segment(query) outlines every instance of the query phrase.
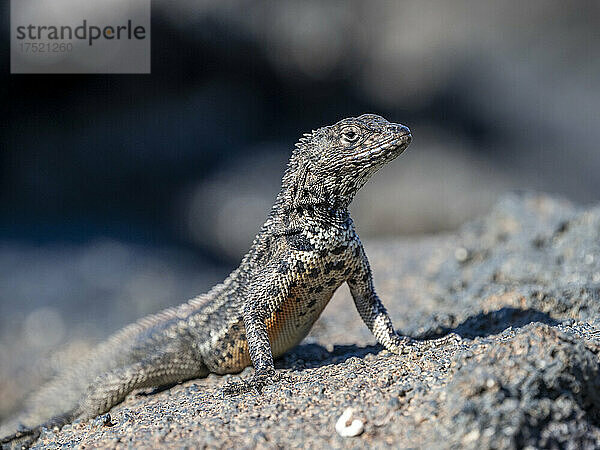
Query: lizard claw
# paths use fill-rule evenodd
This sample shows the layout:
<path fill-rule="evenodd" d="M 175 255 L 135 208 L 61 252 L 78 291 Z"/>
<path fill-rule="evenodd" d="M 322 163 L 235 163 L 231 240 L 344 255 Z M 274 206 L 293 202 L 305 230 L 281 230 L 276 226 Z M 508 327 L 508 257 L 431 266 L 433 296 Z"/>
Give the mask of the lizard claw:
<path fill-rule="evenodd" d="M 462 337 L 456 333 L 453 332 L 446 335 L 436 339 L 426 340 L 421 343 L 428 348 L 436 348 L 452 344 L 457 344 L 462 342 Z"/>
<path fill-rule="evenodd" d="M 399 336 L 400 340 L 398 354 L 411 354 L 409 353 L 421 354 L 429 350 L 452 344 L 457 344 L 462 341 L 462 337 L 456 333 L 450 333 L 447 335 L 436 339 L 424 340 L 425 341 L 418 340 L 405 336 Z"/>
<path fill-rule="evenodd" d="M 249 380 L 245 380 L 229 383 L 223 387 L 222 394 L 223 398 L 227 396 L 233 396 L 243 394 L 249 392 L 255 392 L 258 394 L 262 393 L 263 388 L 267 386 L 283 380 L 285 377 L 274 370 L 256 374 Z"/>
<path fill-rule="evenodd" d="M 231 382 L 224 386 L 222 390 L 221 396 L 224 400 L 224 398 L 243 394 L 244 393 L 251 392 L 253 389 L 250 382 L 244 380 L 241 381 Z"/>

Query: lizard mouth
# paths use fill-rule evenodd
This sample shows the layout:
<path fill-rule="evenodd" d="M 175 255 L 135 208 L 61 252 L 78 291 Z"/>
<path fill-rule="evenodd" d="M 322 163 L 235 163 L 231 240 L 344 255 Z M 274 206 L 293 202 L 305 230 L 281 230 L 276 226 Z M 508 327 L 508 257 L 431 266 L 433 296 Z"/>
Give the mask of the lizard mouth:
<path fill-rule="evenodd" d="M 398 136 L 396 135 L 383 142 L 377 147 L 366 150 L 353 155 L 353 159 L 360 159 L 366 156 L 373 156 L 383 154 L 389 154 L 394 153 L 394 157 L 400 155 L 412 141 L 412 136 L 410 132 L 408 132 Z"/>

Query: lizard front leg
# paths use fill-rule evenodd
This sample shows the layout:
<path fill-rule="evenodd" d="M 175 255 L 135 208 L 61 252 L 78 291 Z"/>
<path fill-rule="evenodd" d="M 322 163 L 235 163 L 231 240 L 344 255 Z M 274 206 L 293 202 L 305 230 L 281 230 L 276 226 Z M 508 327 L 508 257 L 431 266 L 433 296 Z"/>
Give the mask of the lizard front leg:
<path fill-rule="evenodd" d="M 279 378 L 275 370 L 271 345 L 266 322 L 268 317 L 278 306 L 284 302 L 289 293 L 289 286 L 282 274 L 277 271 L 265 269 L 264 275 L 257 277 L 249 287 L 248 294 L 243 306 L 243 317 L 246 333 L 246 338 L 251 361 L 255 370 L 253 378 L 249 381 L 236 382 L 228 384 L 224 389 L 224 395 L 233 395 L 255 390 L 259 392 L 267 385 L 271 384 Z"/>
<path fill-rule="evenodd" d="M 453 333 L 438 339 L 426 341 L 417 341 L 409 337 L 400 335 L 395 331 L 390 317 L 374 289 L 371 269 L 364 249 L 360 243 L 358 255 L 359 261 L 359 270 L 352 275 L 347 281 L 357 309 L 363 321 L 371 331 L 379 343 L 392 353 L 399 354 L 428 349 L 452 342 L 458 342 L 462 339 L 457 334 Z"/>
<path fill-rule="evenodd" d="M 361 318 L 380 344 L 384 346 L 388 351 L 398 354 L 405 353 L 409 351 L 414 342 L 411 338 L 398 335 L 395 331 L 392 322 L 386 309 L 379 298 L 374 289 L 372 274 L 368 260 L 362 244 L 359 244 L 358 258 L 359 270 L 354 272 L 352 276 L 346 280 L 348 284 L 355 304 Z"/>

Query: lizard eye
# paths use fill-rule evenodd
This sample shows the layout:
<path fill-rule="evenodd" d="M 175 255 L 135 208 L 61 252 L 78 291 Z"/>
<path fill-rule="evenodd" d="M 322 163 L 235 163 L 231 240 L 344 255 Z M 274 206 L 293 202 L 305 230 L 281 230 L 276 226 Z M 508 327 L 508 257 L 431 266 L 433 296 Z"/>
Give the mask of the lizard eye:
<path fill-rule="evenodd" d="M 348 127 L 344 129 L 343 129 L 341 134 L 342 136 L 342 142 L 347 145 L 350 144 L 354 143 L 359 140 L 360 136 L 360 134 L 359 130 L 355 127 Z"/>

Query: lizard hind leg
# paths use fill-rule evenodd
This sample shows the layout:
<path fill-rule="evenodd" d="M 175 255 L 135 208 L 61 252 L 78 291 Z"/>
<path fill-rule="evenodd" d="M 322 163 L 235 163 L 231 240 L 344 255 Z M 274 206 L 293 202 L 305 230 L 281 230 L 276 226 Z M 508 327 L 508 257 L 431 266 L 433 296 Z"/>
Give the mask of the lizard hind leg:
<path fill-rule="evenodd" d="M 76 419 L 89 419 L 108 411 L 114 406 L 124 400 L 129 393 L 136 389 L 168 385 L 195 378 L 199 378 L 208 375 L 209 371 L 203 363 L 195 358 L 186 358 L 184 353 L 165 352 L 156 354 L 129 365 L 112 369 L 99 376 L 88 386 L 87 390 L 80 400 L 77 407 L 71 411 L 57 415 L 39 425 L 31 427 L 24 427 L 12 434 L 0 439 L 0 448 L 29 448 L 38 438 L 43 428 L 52 429 L 60 428 Z"/>
<path fill-rule="evenodd" d="M 111 370 L 96 378 L 80 401 L 76 414 L 79 418 L 88 419 L 107 412 L 115 405 L 123 401 L 128 394 L 134 390 L 138 389 L 171 385 L 191 379 L 204 377 L 208 375 L 209 371 L 203 363 L 195 358 L 187 358 L 179 354 L 168 352 L 153 355 L 133 364 Z"/>

